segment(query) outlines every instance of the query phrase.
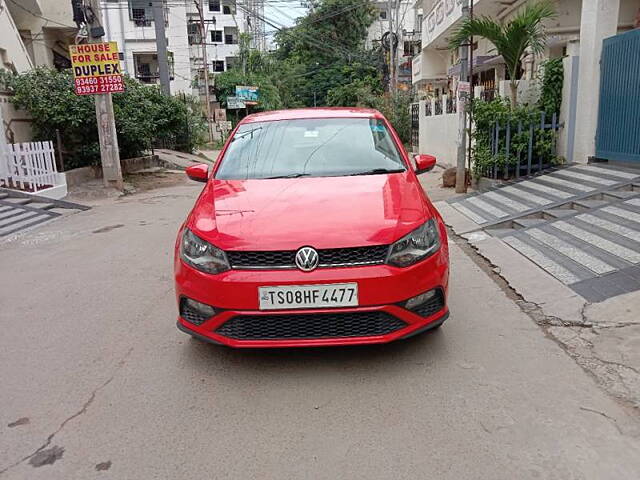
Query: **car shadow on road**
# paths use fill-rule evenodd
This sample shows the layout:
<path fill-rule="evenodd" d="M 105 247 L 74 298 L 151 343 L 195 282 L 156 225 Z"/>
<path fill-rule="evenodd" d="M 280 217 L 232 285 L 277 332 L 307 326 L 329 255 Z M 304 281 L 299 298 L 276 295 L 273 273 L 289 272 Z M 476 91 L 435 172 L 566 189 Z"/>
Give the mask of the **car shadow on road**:
<path fill-rule="evenodd" d="M 241 373 L 252 374 L 270 371 L 289 372 L 296 374 L 302 371 L 311 372 L 323 372 L 327 370 L 346 369 L 376 369 L 377 374 L 382 369 L 389 373 L 406 369 L 407 364 L 428 366 L 447 353 L 447 336 L 446 327 L 414 337 L 386 344 L 340 347 L 328 347 L 265 349 L 235 349 L 213 345 L 194 339 L 184 343 L 183 359 L 188 368 L 199 370 L 204 374 L 226 375 L 230 377 Z"/>

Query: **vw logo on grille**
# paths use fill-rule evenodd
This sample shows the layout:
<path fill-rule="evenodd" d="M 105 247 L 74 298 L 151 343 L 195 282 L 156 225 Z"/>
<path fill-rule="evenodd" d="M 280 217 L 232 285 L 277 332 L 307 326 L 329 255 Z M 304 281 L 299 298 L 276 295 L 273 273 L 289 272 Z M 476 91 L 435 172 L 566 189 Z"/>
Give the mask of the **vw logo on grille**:
<path fill-rule="evenodd" d="M 319 263 L 319 257 L 318 253 L 314 248 L 310 247 L 301 247 L 297 252 L 295 257 L 295 261 L 297 266 L 300 270 L 308 272 L 316 269 Z"/>

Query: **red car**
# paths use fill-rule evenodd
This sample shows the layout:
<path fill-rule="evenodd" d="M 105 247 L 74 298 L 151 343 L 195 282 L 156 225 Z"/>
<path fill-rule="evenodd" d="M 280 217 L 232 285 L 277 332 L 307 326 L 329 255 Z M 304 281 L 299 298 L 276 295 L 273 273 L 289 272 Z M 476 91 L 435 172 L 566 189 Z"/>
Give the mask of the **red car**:
<path fill-rule="evenodd" d="M 202 340 L 234 347 L 286 347 L 343 345 L 382 343 L 404 338 L 439 327 L 448 316 L 447 298 L 449 263 L 447 236 L 442 219 L 422 189 L 416 174 L 433 169 L 436 159 L 424 154 L 410 159 L 393 129 L 379 111 L 355 108 L 315 108 L 258 113 L 244 118 L 233 132 L 211 170 L 205 165 L 191 166 L 186 172 L 191 179 L 207 183 L 178 234 L 175 249 L 175 274 L 179 329 Z"/>

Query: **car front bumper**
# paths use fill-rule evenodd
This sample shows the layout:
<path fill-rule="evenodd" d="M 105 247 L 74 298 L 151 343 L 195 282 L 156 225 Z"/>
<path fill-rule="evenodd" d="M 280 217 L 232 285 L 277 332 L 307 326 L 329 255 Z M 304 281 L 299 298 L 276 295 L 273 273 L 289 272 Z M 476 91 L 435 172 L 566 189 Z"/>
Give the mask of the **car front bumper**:
<path fill-rule="evenodd" d="M 446 242 L 437 253 L 425 260 L 408 268 L 398 268 L 387 265 L 318 269 L 312 272 L 302 272 L 298 270 L 232 270 L 216 275 L 205 274 L 192 268 L 176 257 L 175 264 L 176 294 L 179 305 L 182 298 L 186 297 L 211 306 L 216 309 L 216 314 L 198 325 L 178 316 L 178 327 L 183 331 L 204 340 L 233 347 L 255 348 L 278 347 L 327 346 L 385 343 L 417 334 L 441 324 L 448 315 L 447 295 L 448 285 L 448 252 Z M 333 316 L 339 319 L 342 314 L 346 318 L 357 316 L 369 316 L 399 320 L 402 324 L 385 333 L 351 335 L 323 336 L 319 338 L 235 338 L 221 334 L 218 330 L 229 321 L 240 321 L 244 318 L 259 321 L 262 316 L 268 321 L 280 316 L 288 321 L 293 317 L 313 322 L 315 318 Z M 358 282 L 359 307 L 319 309 L 275 310 L 259 311 L 258 286 L 271 286 L 322 284 Z M 403 307 L 406 300 L 432 289 L 439 289 L 442 298 L 441 307 L 436 311 L 430 310 L 425 317 Z"/>

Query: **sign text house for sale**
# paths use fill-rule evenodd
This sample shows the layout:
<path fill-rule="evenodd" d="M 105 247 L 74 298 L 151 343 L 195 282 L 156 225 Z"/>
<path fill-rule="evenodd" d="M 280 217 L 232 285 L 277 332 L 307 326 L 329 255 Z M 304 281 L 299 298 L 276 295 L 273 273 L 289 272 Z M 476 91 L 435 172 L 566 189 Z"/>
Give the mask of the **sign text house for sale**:
<path fill-rule="evenodd" d="M 121 70 L 117 42 L 107 42 L 90 44 L 70 45 L 70 52 L 74 77 L 75 93 L 79 95 L 100 94 L 119 92 L 124 92 L 124 85 Z"/>

